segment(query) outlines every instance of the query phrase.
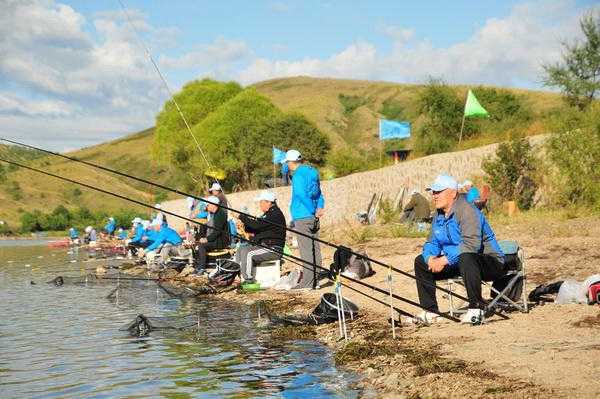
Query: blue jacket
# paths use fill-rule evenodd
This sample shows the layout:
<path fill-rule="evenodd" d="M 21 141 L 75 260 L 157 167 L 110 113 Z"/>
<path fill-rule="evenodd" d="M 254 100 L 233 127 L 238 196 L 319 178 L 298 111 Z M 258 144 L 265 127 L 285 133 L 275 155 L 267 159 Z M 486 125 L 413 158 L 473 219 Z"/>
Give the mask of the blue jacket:
<path fill-rule="evenodd" d="M 143 225 L 140 223 L 138 223 L 135 228 L 135 232 L 134 236 L 130 242 L 137 243 L 141 242 L 145 231 Z"/>
<path fill-rule="evenodd" d="M 113 234 L 116 228 L 116 222 L 114 221 L 110 221 L 105 225 L 104 230 L 109 234 Z"/>
<path fill-rule="evenodd" d="M 77 230 L 78 229 L 72 228 L 70 229 L 69 230 L 69 234 L 71 239 L 75 239 L 79 237 L 79 234 Z"/>
<path fill-rule="evenodd" d="M 119 233 L 118 238 L 118 239 L 123 240 L 127 239 L 128 237 L 128 232 L 127 230 L 123 230 Z"/>
<path fill-rule="evenodd" d="M 292 220 L 296 220 L 314 217 L 316 210 L 324 207 L 324 198 L 321 191 L 318 171 L 310 166 L 302 164 L 293 172 L 292 181 L 292 195 L 290 207 L 290 212 Z"/>
<path fill-rule="evenodd" d="M 504 263 L 504 256 L 497 242 L 493 231 L 481 211 L 467 201 L 465 195 L 459 195 L 447 219 L 443 211 L 438 211 L 432 222 L 431 232 L 428 239 L 423 248 L 423 257 L 426 263 L 431 256 L 437 257 L 443 255 L 447 257 L 450 267 L 456 267 L 461 253 L 474 253 L 485 254 L 496 257 L 500 262 Z"/>
<path fill-rule="evenodd" d="M 180 245 L 183 240 L 176 231 L 166 225 L 162 225 L 154 241 L 146 250 L 151 251 L 156 249 L 160 246 L 164 244 L 168 243 L 172 245 Z"/>
<path fill-rule="evenodd" d="M 479 191 L 476 187 L 472 186 L 466 194 L 466 201 L 470 203 L 472 203 L 480 197 L 480 195 Z"/>

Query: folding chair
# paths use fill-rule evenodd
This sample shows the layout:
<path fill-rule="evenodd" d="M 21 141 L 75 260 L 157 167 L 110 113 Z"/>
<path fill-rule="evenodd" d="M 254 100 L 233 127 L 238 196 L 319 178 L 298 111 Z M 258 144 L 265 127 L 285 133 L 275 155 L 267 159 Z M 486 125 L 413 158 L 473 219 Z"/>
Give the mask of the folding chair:
<path fill-rule="evenodd" d="M 497 309 L 504 310 L 517 310 L 526 313 L 528 312 L 528 301 L 525 288 L 526 275 L 524 250 L 520 247 L 516 241 L 508 240 L 501 240 L 497 242 L 505 256 L 505 275 L 492 283 L 482 281 L 482 284 L 489 286 L 492 299 L 483 310 L 488 314 Z M 449 313 L 451 316 L 466 312 L 466 308 L 457 308 L 454 303 L 453 295 L 448 295 L 449 303 Z M 462 278 L 453 278 L 446 280 L 446 287 L 449 292 L 453 293 L 454 285 L 464 286 Z M 518 291 L 518 284 L 521 284 L 520 294 Z M 511 291 L 514 289 L 517 293 Z"/>

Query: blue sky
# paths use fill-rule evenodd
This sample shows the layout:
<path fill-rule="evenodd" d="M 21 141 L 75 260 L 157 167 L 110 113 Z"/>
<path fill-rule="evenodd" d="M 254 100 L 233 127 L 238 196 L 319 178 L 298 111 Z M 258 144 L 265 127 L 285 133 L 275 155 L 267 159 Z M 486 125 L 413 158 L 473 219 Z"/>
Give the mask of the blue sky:
<path fill-rule="evenodd" d="M 543 89 L 540 83 L 541 64 L 560 59 L 560 42 L 580 37 L 578 21 L 582 14 L 598 8 L 597 2 L 580 0 L 480 1 L 261 1 L 153 1 L 123 0 L 130 16 L 175 91 L 188 80 L 204 77 L 233 80 L 248 84 L 271 78 L 301 75 L 324 77 L 383 80 L 404 83 L 420 83 L 430 76 L 441 77 L 451 83 L 478 84 Z M 118 0 L 87 1 L 57 0 L 0 0 L 3 12 L 0 16 L 0 82 L 0 130 L 2 135 L 61 150 L 76 148 L 108 140 L 152 125 L 156 114 L 168 96 L 125 19 Z"/>

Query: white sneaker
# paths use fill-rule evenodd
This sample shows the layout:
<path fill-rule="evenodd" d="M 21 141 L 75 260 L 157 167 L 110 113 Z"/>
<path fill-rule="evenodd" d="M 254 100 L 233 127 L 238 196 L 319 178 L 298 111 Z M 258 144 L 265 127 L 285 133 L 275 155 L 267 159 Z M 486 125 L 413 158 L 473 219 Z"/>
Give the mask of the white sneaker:
<path fill-rule="evenodd" d="M 469 308 L 467 312 L 461 317 L 461 323 L 476 325 L 481 324 L 484 322 L 484 314 L 483 310 L 479 309 L 477 309 Z"/>
<path fill-rule="evenodd" d="M 439 318 L 440 316 L 436 313 L 431 312 L 427 311 L 423 311 L 416 316 L 414 321 L 417 323 L 423 323 L 430 324 L 436 322 Z"/>

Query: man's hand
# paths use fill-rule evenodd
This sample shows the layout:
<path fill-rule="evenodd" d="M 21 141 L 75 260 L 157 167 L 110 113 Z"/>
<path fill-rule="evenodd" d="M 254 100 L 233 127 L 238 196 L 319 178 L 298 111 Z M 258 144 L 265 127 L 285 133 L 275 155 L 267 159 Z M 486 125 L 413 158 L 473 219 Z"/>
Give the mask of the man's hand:
<path fill-rule="evenodd" d="M 145 250 L 143 249 L 139 249 L 137 253 L 138 257 L 140 258 L 144 257 L 145 253 Z"/>
<path fill-rule="evenodd" d="M 323 217 L 325 212 L 323 208 L 320 208 L 316 210 L 315 216 L 318 218 L 319 218 Z"/>
<path fill-rule="evenodd" d="M 430 257 L 428 261 L 428 266 L 430 271 L 434 273 L 438 273 L 442 271 L 448 263 L 447 259 L 444 255 L 443 257 Z"/>
<path fill-rule="evenodd" d="M 204 244 L 208 243 L 208 242 L 207 238 L 203 237 L 204 238 L 201 238 L 198 240 L 200 244 Z"/>

